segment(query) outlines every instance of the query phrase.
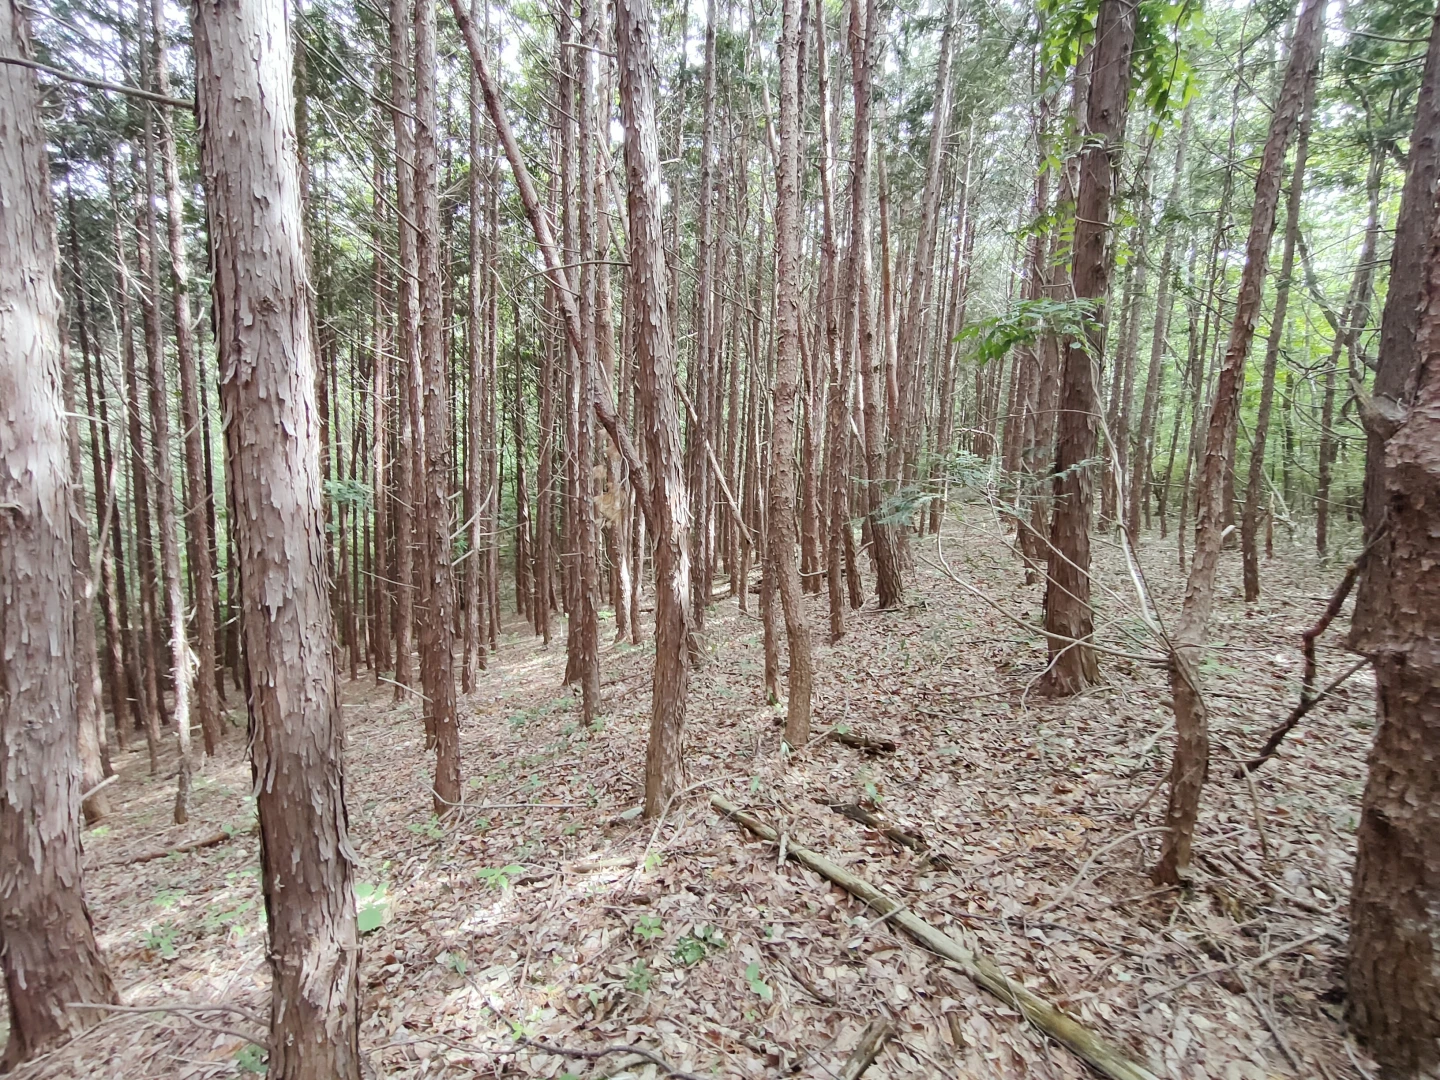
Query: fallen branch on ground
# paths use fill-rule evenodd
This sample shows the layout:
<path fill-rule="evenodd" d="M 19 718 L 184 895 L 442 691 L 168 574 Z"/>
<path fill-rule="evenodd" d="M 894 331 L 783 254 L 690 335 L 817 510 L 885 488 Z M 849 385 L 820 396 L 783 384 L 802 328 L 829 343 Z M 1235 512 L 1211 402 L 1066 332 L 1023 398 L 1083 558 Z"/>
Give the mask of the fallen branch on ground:
<path fill-rule="evenodd" d="M 879 1017 L 872 1021 L 865 1029 L 858 1044 L 847 1061 L 840 1076 L 840 1080 L 857 1080 L 870 1066 L 888 1041 L 894 1036 L 894 1026 L 887 1018 Z"/>
<path fill-rule="evenodd" d="M 894 753 L 899 746 L 894 739 L 871 737 L 837 730 L 832 730 L 827 736 L 832 740 L 854 748 L 873 753 Z"/>
<path fill-rule="evenodd" d="M 1005 975 L 990 959 L 974 953 L 909 910 L 888 895 L 828 859 L 805 848 L 789 844 L 788 855 L 892 919 L 922 946 L 954 963 L 967 976 L 1007 1005 L 1017 1009 L 1034 1025 L 1078 1055 L 1100 1073 L 1115 1080 L 1157 1080 L 1155 1074 L 1040 997 Z M 718 795 L 711 798 L 711 806 L 766 841 L 777 842 L 775 831 Z"/>
<path fill-rule="evenodd" d="M 253 833 L 257 829 L 253 827 L 246 830 L 223 830 L 205 837 L 184 843 L 172 848 L 145 852 L 132 858 L 125 860 L 126 865 L 158 860 L 172 855 L 185 854 L 222 844 L 230 840 Z"/>
<path fill-rule="evenodd" d="M 832 811 L 877 831 L 898 845 L 926 856 L 931 864 L 939 868 L 947 867 L 951 862 L 945 855 L 932 852 L 922 836 L 916 833 L 910 833 L 890 824 L 858 804 L 831 804 Z"/>

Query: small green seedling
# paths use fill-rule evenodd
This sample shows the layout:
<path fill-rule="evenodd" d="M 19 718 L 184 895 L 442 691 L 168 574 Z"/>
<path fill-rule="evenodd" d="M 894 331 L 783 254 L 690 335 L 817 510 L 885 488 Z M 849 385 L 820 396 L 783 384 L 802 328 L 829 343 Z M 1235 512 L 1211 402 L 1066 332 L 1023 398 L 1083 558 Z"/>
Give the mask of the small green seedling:
<path fill-rule="evenodd" d="M 637 936 L 648 942 L 663 936 L 664 932 L 662 920 L 659 916 L 649 915 L 642 915 L 632 930 Z"/>
<path fill-rule="evenodd" d="M 516 877 L 524 872 L 524 866 L 517 864 L 510 864 L 503 867 L 492 867 L 480 868 L 476 870 L 476 877 L 493 888 L 503 890 L 509 887 L 512 878 Z"/>
<path fill-rule="evenodd" d="M 242 1074 L 265 1075 L 267 1068 L 265 1050 L 256 1044 L 246 1044 L 235 1053 L 234 1058 L 237 1067 Z"/>
<path fill-rule="evenodd" d="M 157 926 L 149 928 L 142 937 L 142 944 L 148 949 L 159 954 L 163 958 L 169 960 L 178 956 L 178 948 L 175 942 L 178 935 L 178 928 L 168 923 L 164 923 Z"/>
<path fill-rule="evenodd" d="M 355 893 L 357 905 L 357 930 L 362 934 L 373 932 L 381 927 L 388 916 L 389 902 L 386 886 L 382 883 L 361 881 L 355 884 Z"/>
<path fill-rule="evenodd" d="M 650 990 L 655 980 L 655 974 L 649 970 L 645 960 L 638 959 L 626 977 L 625 984 L 626 989 L 636 993 L 645 993 Z"/>
<path fill-rule="evenodd" d="M 773 989 L 763 981 L 760 975 L 760 966 L 758 962 L 752 962 L 747 967 L 745 973 L 746 980 L 750 990 L 767 1003 L 773 999 Z"/>

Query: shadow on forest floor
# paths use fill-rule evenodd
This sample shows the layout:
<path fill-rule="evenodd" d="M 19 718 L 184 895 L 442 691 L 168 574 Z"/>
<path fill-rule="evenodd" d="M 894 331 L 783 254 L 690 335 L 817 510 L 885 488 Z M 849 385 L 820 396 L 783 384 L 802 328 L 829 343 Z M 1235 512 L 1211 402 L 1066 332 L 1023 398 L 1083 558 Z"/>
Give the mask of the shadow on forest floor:
<path fill-rule="evenodd" d="M 825 740 L 782 766 L 778 711 L 763 704 L 761 624 L 726 598 L 708 616 L 709 658 L 692 680 L 687 740 L 688 791 L 658 828 L 637 818 L 649 708 L 649 647 L 608 644 L 602 653 L 604 720 L 598 733 L 578 728 L 578 701 L 562 687 L 563 633 L 546 649 L 512 622 L 475 693 L 461 697 L 466 809 L 444 823 L 430 816 L 429 762 L 415 710 L 371 677 L 343 681 L 348 739 L 348 798 L 367 928 L 361 977 L 363 1054 L 373 1076 L 654 1076 L 654 1067 L 612 1056 L 597 1064 L 514 1047 L 513 1033 L 585 1049 L 639 1041 L 683 1069 L 720 1076 L 836 1076 L 869 1020 L 889 1012 L 898 1032 L 866 1077 L 1080 1077 L 1086 1066 L 887 924 L 872 928 L 859 904 L 709 809 L 718 792 L 904 900 L 919 915 L 990 954 L 1007 972 L 1171 1077 L 1358 1076 L 1342 1037 L 1342 962 L 1354 834 L 1371 726 L 1373 683 L 1364 671 L 1313 712 L 1251 787 L 1233 777 L 1232 758 L 1252 751 L 1298 696 L 1300 632 L 1313 621 L 1339 574 L 1297 547 L 1262 565 L 1267 597 L 1247 610 L 1240 598 L 1238 553 L 1225 556 L 1206 674 L 1217 752 L 1204 800 L 1194 887 L 1158 893 L 1150 882 L 1170 744 L 1164 670 L 1131 660 L 1102 656 L 1103 685 L 1071 701 L 1047 702 L 1031 692 L 1044 644 L 937 572 L 932 539 L 916 543 L 905 611 L 851 613 L 847 638 L 828 646 L 823 595 L 806 598 L 816 635 L 816 726 L 894 737 L 898 751 L 874 756 Z M 143 751 L 120 760 L 111 819 L 86 833 L 89 902 L 127 1004 L 224 1001 L 263 1014 L 269 986 L 244 736 L 234 731 L 221 757 L 197 774 L 191 824 L 170 826 L 171 779 L 150 779 Z M 261 1055 L 236 1035 L 244 1019 L 117 1014 L 72 1046 L 17 1073 L 22 1077 L 220 1077 L 260 1070 Z M 949 567 L 1013 613 L 1037 622 L 1040 601 L 981 507 L 945 529 Z M 1146 651 L 1118 551 L 1097 547 L 1104 638 L 1124 651 Z M 943 870 L 829 808 L 864 801 L 947 857 Z M 1142 553 L 1162 615 L 1174 616 L 1183 588 L 1172 543 L 1151 539 Z M 235 839 L 192 853 L 136 863 L 134 858 L 226 828 Z M 1321 645 L 1322 684 L 1349 662 L 1334 633 Z"/>

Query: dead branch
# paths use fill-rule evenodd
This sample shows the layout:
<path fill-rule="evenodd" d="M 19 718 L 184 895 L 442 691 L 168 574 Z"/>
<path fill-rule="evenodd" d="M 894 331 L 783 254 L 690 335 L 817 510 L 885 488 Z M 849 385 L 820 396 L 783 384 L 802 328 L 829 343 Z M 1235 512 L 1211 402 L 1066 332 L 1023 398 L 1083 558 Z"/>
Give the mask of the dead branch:
<path fill-rule="evenodd" d="M 244 831 L 232 830 L 223 830 L 205 837 L 187 842 L 172 848 L 145 852 L 126 860 L 126 864 L 136 864 L 161 859 L 173 855 L 184 854 L 223 844 L 230 840 L 253 833 L 256 827 Z"/>
<path fill-rule="evenodd" d="M 894 1027 L 890 1020 L 884 1017 L 878 1017 L 865 1028 L 858 1044 L 847 1061 L 840 1075 L 840 1080 L 857 1080 L 870 1066 L 888 1041 L 893 1037 Z"/>
<path fill-rule="evenodd" d="M 792 843 L 788 848 L 789 856 L 892 919 L 922 946 L 954 963 L 964 974 L 1006 1004 L 1019 1010 L 1029 1021 L 1112 1080 L 1157 1080 L 1156 1074 L 1008 976 L 991 959 L 974 953 L 902 906 L 899 902 L 825 857 Z M 711 797 L 711 806 L 766 841 L 775 842 L 779 839 L 774 830 L 718 795 Z"/>
<path fill-rule="evenodd" d="M 827 736 L 832 740 L 851 747 L 872 753 L 894 753 L 899 747 L 895 740 L 882 737 L 873 737 L 837 730 L 831 730 Z"/>

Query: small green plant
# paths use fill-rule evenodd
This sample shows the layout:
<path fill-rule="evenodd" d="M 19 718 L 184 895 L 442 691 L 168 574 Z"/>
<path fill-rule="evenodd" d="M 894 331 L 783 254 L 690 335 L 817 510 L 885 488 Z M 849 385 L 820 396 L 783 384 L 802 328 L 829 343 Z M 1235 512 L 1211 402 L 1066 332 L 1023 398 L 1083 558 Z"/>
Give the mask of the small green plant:
<path fill-rule="evenodd" d="M 360 934 L 370 933 L 378 929 L 385 921 L 388 913 L 389 903 L 386 887 L 383 883 L 361 881 L 355 884 L 355 893 L 357 904 L 357 928 Z"/>
<path fill-rule="evenodd" d="M 643 865 L 644 872 L 652 872 L 660 866 L 664 860 L 663 854 L 657 851 L 653 851 L 646 854 Z"/>
<path fill-rule="evenodd" d="M 407 825 L 407 829 L 413 833 L 434 841 L 440 841 L 445 839 L 445 832 L 440 823 L 437 815 L 432 814 L 424 823 L 411 822 Z"/>
<path fill-rule="evenodd" d="M 163 909 L 173 908 L 184 894 L 181 890 L 166 888 L 157 892 L 152 903 Z"/>
<path fill-rule="evenodd" d="M 246 1044 L 235 1053 L 234 1058 L 237 1067 L 242 1074 L 265 1075 L 267 1068 L 264 1048 L 254 1044 Z"/>
<path fill-rule="evenodd" d="M 650 990 L 655 980 L 655 975 L 650 970 L 645 960 L 639 958 L 626 976 L 625 985 L 626 989 L 636 993 L 645 993 Z"/>
<path fill-rule="evenodd" d="M 761 977 L 759 962 L 750 962 L 745 971 L 745 977 L 750 990 L 767 1003 L 773 999 L 773 990 Z"/>
<path fill-rule="evenodd" d="M 108 825 L 100 825 L 90 829 L 90 835 L 93 837 L 102 837 L 107 835 L 110 831 L 111 827 Z"/>
<path fill-rule="evenodd" d="M 488 867 L 476 869 L 476 878 L 484 882 L 493 888 L 503 890 L 509 887 L 512 878 L 524 873 L 524 866 L 517 864 L 511 864 L 501 867 Z"/>
<path fill-rule="evenodd" d="M 676 961 L 687 966 L 692 966 L 705 958 L 710 951 L 718 951 L 726 947 L 726 943 L 714 926 L 707 925 L 701 926 L 697 925 L 691 932 L 681 937 L 675 947 L 673 954 Z"/>
<path fill-rule="evenodd" d="M 176 939 L 178 935 L 178 928 L 169 923 L 163 923 L 146 930 L 142 938 L 142 943 L 146 949 L 157 953 L 164 959 L 173 959 L 178 956 L 178 948 L 176 944 Z"/>
<path fill-rule="evenodd" d="M 664 932 L 662 918 L 654 915 L 642 915 L 633 928 L 633 932 L 639 937 L 648 942 L 663 936 Z"/>
<path fill-rule="evenodd" d="M 463 953 L 446 951 L 437 955 L 437 960 L 445 967 L 460 976 L 464 976 L 468 968 L 468 962 Z"/>

